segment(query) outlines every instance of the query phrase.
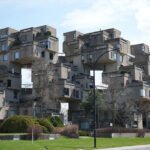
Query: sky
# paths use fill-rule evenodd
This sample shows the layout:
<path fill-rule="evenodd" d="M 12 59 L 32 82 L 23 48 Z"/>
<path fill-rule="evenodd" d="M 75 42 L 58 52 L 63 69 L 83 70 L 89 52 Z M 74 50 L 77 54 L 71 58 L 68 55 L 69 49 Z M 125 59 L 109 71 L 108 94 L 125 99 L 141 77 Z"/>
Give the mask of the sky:
<path fill-rule="evenodd" d="M 119 29 L 122 33 L 122 37 L 128 40 L 133 44 L 142 43 L 150 44 L 150 16 L 149 18 L 150 10 L 150 0 L 0 0 L 0 28 L 11 27 L 19 30 L 24 28 L 40 26 L 46 24 L 56 28 L 57 30 L 57 36 L 59 39 L 59 52 L 62 52 L 63 33 L 73 30 L 77 30 L 84 33 L 97 31 L 101 29 L 101 30 L 109 28 L 114 28 Z"/>
<path fill-rule="evenodd" d="M 139 43 L 143 43 L 150 44 L 150 16 L 149 18 L 150 10 L 150 0 L 0 0 L 0 28 L 11 27 L 19 30 L 20 29 L 31 27 L 34 27 L 47 24 L 56 28 L 57 30 L 57 35 L 60 40 L 59 47 L 60 48 L 59 52 L 62 52 L 63 33 L 73 30 L 77 30 L 84 33 L 111 28 L 113 27 L 119 29 L 122 33 L 122 37 L 132 42 L 131 44 Z"/>

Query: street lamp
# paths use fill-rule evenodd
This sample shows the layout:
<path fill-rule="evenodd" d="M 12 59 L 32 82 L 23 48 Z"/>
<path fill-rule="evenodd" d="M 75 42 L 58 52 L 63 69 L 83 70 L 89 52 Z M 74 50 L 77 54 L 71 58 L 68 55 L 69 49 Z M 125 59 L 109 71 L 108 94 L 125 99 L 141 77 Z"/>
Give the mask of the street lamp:
<path fill-rule="evenodd" d="M 33 113 L 33 117 L 35 118 L 36 114 L 35 112 L 35 108 L 37 101 L 37 99 L 34 99 L 33 104 L 32 108 L 33 106 L 33 111 L 32 109 Z M 32 143 L 33 145 L 34 137 L 34 126 L 32 126 Z"/>
<path fill-rule="evenodd" d="M 96 96 L 95 92 L 96 94 L 95 87 L 96 87 L 95 84 L 95 72 L 97 64 L 100 58 L 104 56 L 106 54 L 110 52 L 119 50 L 120 46 L 118 46 L 118 47 L 104 52 L 99 56 L 98 57 L 94 63 L 93 64 L 91 69 L 93 70 L 93 106 L 94 108 L 93 109 L 94 113 L 93 111 L 93 116 L 94 122 L 93 120 L 94 124 L 94 129 L 92 130 L 94 130 L 93 134 L 94 142 L 94 148 L 96 148 Z M 92 60 L 93 57 L 92 56 L 91 54 L 89 58 Z"/>

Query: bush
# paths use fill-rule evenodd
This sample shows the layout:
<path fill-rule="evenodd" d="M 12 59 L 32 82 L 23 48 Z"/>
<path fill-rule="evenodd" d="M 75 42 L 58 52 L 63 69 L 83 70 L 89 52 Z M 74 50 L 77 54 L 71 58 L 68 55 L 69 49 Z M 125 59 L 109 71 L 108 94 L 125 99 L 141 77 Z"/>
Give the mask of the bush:
<path fill-rule="evenodd" d="M 39 138 L 39 137 L 43 131 L 41 126 L 36 124 L 37 125 L 33 125 L 29 127 L 28 126 L 27 133 L 29 133 L 29 138 L 32 139 L 32 134 L 33 132 L 33 136 L 35 140 Z"/>
<path fill-rule="evenodd" d="M 137 137 L 144 137 L 145 135 L 145 130 L 139 130 L 137 133 Z"/>
<path fill-rule="evenodd" d="M 29 126 L 31 126 L 37 122 L 31 117 L 25 116 L 13 116 L 11 117 L 10 117 L 3 121 L 3 122 L 0 127 L 0 132 L 5 133 L 26 133 L 27 130 Z"/>
<path fill-rule="evenodd" d="M 73 138 L 78 138 L 79 137 L 78 126 L 79 125 L 69 125 L 65 127 L 64 126 L 64 130 L 62 134 L 65 136 Z"/>
<path fill-rule="evenodd" d="M 56 116 L 49 118 L 50 122 L 52 123 L 54 127 L 63 127 L 64 126 L 62 120 L 61 121 L 60 117 Z"/>
<path fill-rule="evenodd" d="M 64 130 L 64 127 L 54 127 L 53 133 L 56 134 L 63 134 Z"/>
<path fill-rule="evenodd" d="M 39 119 L 37 120 L 40 125 L 46 128 L 46 129 L 44 129 L 44 132 L 48 133 L 46 132 L 48 131 L 50 134 L 52 132 L 54 128 L 52 124 L 46 119 Z M 47 129 L 47 131 L 46 130 Z"/>

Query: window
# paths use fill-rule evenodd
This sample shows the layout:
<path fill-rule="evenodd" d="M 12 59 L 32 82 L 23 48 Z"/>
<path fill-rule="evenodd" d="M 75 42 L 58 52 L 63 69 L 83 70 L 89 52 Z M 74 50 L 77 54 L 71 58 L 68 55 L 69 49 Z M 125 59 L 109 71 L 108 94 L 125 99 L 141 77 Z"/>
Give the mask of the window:
<path fill-rule="evenodd" d="M 89 83 L 89 88 L 93 88 L 93 83 Z"/>
<path fill-rule="evenodd" d="M 67 78 L 68 79 L 70 79 L 70 74 L 71 76 L 70 71 L 68 71 Z"/>
<path fill-rule="evenodd" d="M 73 91 L 73 95 L 75 98 L 79 98 L 79 91 L 74 89 Z"/>
<path fill-rule="evenodd" d="M 114 32 L 110 33 L 110 38 L 114 38 L 114 33 L 112 33 Z"/>
<path fill-rule="evenodd" d="M 33 41 L 35 39 L 36 35 L 34 33 L 33 36 Z"/>
<path fill-rule="evenodd" d="M 49 53 L 49 59 L 52 60 L 53 60 L 53 54 L 51 53 Z"/>
<path fill-rule="evenodd" d="M 64 88 L 64 95 L 70 96 L 69 95 L 69 88 Z"/>
<path fill-rule="evenodd" d="M 83 92 L 82 91 L 80 92 L 81 98 L 82 100 L 83 98 Z"/>
<path fill-rule="evenodd" d="M 7 87 L 11 87 L 11 80 L 9 78 L 7 81 Z"/>
<path fill-rule="evenodd" d="M 20 57 L 20 52 L 16 51 L 18 52 L 15 52 L 15 59 L 19 59 Z"/>
<path fill-rule="evenodd" d="M 46 45 L 45 48 L 51 48 L 51 42 L 49 41 L 47 41 L 45 45 Z"/>
<path fill-rule="evenodd" d="M 0 61 L 3 61 L 3 56 L 0 56 Z"/>
<path fill-rule="evenodd" d="M 41 53 L 41 57 L 45 58 L 43 57 L 45 57 L 45 52 L 43 50 Z"/>
<path fill-rule="evenodd" d="M 103 66 L 103 70 L 105 73 L 106 69 L 106 65 Z"/>
<path fill-rule="evenodd" d="M 79 92 L 80 91 L 76 90 L 76 98 L 79 98 Z"/>
<path fill-rule="evenodd" d="M 17 99 L 18 97 L 18 92 L 16 91 L 14 91 L 14 99 Z"/>
<path fill-rule="evenodd" d="M 9 34 L 5 33 L 1 35 L 0 34 L 0 38 L 4 38 L 8 36 L 8 35 Z"/>
<path fill-rule="evenodd" d="M 145 46 L 143 44 L 141 47 L 142 51 L 145 51 Z"/>
<path fill-rule="evenodd" d="M 3 61 L 8 61 L 8 55 L 7 54 L 3 56 Z"/>
<path fill-rule="evenodd" d="M 110 53 L 111 56 L 110 56 L 112 60 L 117 60 L 117 56 L 116 52 L 111 51 L 111 55 Z"/>
<path fill-rule="evenodd" d="M 145 89 L 141 89 L 140 92 L 140 96 L 145 97 Z"/>
<path fill-rule="evenodd" d="M 120 55 L 120 61 L 122 64 L 123 60 L 123 55 Z"/>
<path fill-rule="evenodd" d="M 11 73 L 14 74 L 15 73 L 15 69 L 13 68 L 12 67 Z"/>
<path fill-rule="evenodd" d="M 76 81 L 75 80 L 75 75 L 73 75 L 72 78 L 72 82 Z"/>
<path fill-rule="evenodd" d="M 76 34 L 74 32 L 73 37 L 73 39 L 76 39 Z"/>
<path fill-rule="evenodd" d="M 117 59 L 117 55 L 115 51 L 113 54 L 113 60 L 116 60 Z"/>
<path fill-rule="evenodd" d="M 41 41 L 40 43 L 41 47 L 46 48 L 51 48 L 51 42 L 49 41 Z"/>
<path fill-rule="evenodd" d="M 142 74 L 143 73 L 139 72 L 139 80 L 143 81 L 142 80 Z"/>
<path fill-rule="evenodd" d="M 81 56 L 81 60 L 83 63 L 85 59 L 84 56 Z"/>
<path fill-rule="evenodd" d="M 74 88 L 73 92 L 73 96 L 76 97 L 76 90 Z"/>
<path fill-rule="evenodd" d="M 93 55 L 88 55 L 88 60 L 91 61 L 92 61 L 93 57 Z"/>
<path fill-rule="evenodd" d="M 2 47 L 2 51 L 6 51 L 8 47 L 7 44 L 3 44 Z"/>
<path fill-rule="evenodd" d="M 85 88 L 89 88 L 88 85 L 87 81 L 85 86 L 87 87 Z"/>

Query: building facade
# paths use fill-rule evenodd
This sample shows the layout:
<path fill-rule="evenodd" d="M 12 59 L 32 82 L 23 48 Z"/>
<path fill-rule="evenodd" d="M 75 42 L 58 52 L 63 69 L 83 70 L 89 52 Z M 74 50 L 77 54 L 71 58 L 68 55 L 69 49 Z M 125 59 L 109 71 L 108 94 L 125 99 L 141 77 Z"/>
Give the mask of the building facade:
<path fill-rule="evenodd" d="M 59 113 L 60 109 L 60 103 L 66 102 L 69 103 L 69 120 L 72 121 L 80 113 L 76 113 L 80 110 L 80 103 L 86 100 L 88 93 L 93 87 L 93 78 L 90 74 L 91 70 L 103 70 L 102 82 L 108 85 L 108 88 L 104 90 L 104 96 L 106 101 L 113 106 L 109 110 L 106 118 L 104 114 L 98 119 L 100 126 L 107 126 L 113 122 L 116 111 L 119 111 L 122 105 L 128 111 L 124 113 L 124 122 L 125 126 L 136 127 L 141 128 L 150 126 L 149 123 L 150 79 L 150 66 L 149 47 L 145 44 L 130 45 L 129 41 L 121 37 L 121 32 L 118 30 L 113 28 L 84 34 L 77 31 L 71 31 L 64 34 L 63 51 L 65 55 L 61 56 L 59 55 L 58 40 L 55 28 L 45 25 L 44 26 L 28 28 L 19 31 L 10 28 L 0 29 L 0 120 L 16 114 L 25 115 L 35 115 L 41 117 L 50 115 L 53 113 Z M 21 72 L 22 68 L 28 68 L 32 70 L 32 80 L 33 84 L 30 88 L 26 87 L 29 85 L 22 85 L 22 81 Z"/>

